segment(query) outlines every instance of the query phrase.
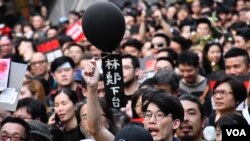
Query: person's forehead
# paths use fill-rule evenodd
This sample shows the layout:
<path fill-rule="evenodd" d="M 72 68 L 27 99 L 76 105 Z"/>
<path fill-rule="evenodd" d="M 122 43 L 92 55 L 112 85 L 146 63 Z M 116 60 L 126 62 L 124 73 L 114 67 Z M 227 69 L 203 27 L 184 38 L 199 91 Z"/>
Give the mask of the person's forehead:
<path fill-rule="evenodd" d="M 1 128 L 1 132 L 5 132 L 11 134 L 16 134 L 23 135 L 24 133 L 25 128 L 20 124 L 18 123 L 14 123 L 8 122 L 4 124 Z"/>
<path fill-rule="evenodd" d="M 33 15 L 33 20 L 43 20 L 41 16 L 37 15 L 35 15 L 34 17 Z"/>
<path fill-rule="evenodd" d="M 183 69 L 195 69 L 195 67 L 191 65 L 187 64 L 179 64 L 178 66 L 179 70 L 180 68 Z"/>
<path fill-rule="evenodd" d="M 122 64 L 125 65 L 132 65 L 132 60 L 129 58 L 123 58 L 122 60 Z"/>
<path fill-rule="evenodd" d="M 11 43 L 9 39 L 7 38 L 1 38 L 0 40 L 0 44 L 7 44 Z"/>
<path fill-rule="evenodd" d="M 44 60 L 45 58 L 45 56 L 44 55 L 40 53 L 37 53 L 33 55 L 31 59 L 31 61 Z"/>
<path fill-rule="evenodd" d="M 198 107 L 197 103 L 193 102 L 189 100 L 182 100 L 180 101 L 183 106 L 183 108 L 187 110 L 192 109 L 196 109 L 197 111 Z"/>
<path fill-rule="evenodd" d="M 81 52 L 81 48 L 78 46 L 74 45 L 69 47 L 69 51 L 74 50 L 80 50 Z"/>
<path fill-rule="evenodd" d="M 55 96 L 55 102 L 59 102 L 63 101 L 72 102 L 70 98 L 66 93 L 62 92 L 60 93 L 59 94 Z"/>
<path fill-rule="evenodd" d="M 196 26 L 199 27 L 208 27 L 210 26 L 206 23 L 200 23 Z"/>
<path fill-rule="evenodd" d="M 235 38 L 235 40 L 244 40 L 244 37 L 240 35 L 236 35 Z"/>
<path fill-rule="evenodd" d="M 152 42 L 160 41 L 164 41 L 165 39 L 163 37 L 157 36 L 155 37 L 153 37 Z"/>
<path fill-rule="evenodd" d="M 211 45 L 208 50 L 208 51 L 215 50 L 220 50 L 220 47 L 217 45 Z"/>
<path fill-rule="evenodd" d="M 160 111 L 160 109 L 157 105 L 156 103 L 150 102 L 148 106 L 147 110 L 152 111 Z"/>
<path fill-rule="evenodd" d="M 244 58 L 243 56 L 237 56 L 235 57 L 225 58 L 225 63 L 229 63 L 229 61 L 231 63 L 232 62 L 240 64 L 244 64 L 245 63 Z M 229 65 L 230 65 L 231 64 L 229 64 Z M 233 65 L 233 64 L 232 63 L 232 65 Z"/>
<path fill-rule="evenodd" d="M 167 65 L 171 65 L 171 63 L 167 60 L 160 60 L 155 64 L 157 65 L 161 65 L 162 67 L 166 66 Z M 162 66 L 163 64 L 164 66 Z"/>

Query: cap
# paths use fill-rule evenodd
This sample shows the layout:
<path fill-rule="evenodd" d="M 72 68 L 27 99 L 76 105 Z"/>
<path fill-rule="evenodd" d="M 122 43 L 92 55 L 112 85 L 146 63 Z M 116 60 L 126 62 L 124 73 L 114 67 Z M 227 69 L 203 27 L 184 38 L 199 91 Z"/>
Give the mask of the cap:
<path fill-rule="evenodd" d="M 43 123 L 37 120 L 33 120 L 28 122 L 30 126 L 30 138 L 33 139 L 44 141 L 52 141 L 52 137 L 49 129 L 49 125 Z"/>
<path fill-rule="evenodd" d="M 138 140 L 145 141 L 153 141 L 153 139 L 151 135 L 147 130 L 142 127 L 138 125 L 132 124 L 130 124 L 124 127 L 120 130 L 118 132 L 115 137 L 115 141 L 140 141 Z"/>

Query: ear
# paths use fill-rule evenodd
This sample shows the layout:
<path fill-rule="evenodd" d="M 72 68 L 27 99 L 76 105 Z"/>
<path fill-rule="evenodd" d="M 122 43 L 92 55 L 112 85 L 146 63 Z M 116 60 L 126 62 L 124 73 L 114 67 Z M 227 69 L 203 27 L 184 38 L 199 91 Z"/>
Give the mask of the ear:
<path fill-rule="evenodd" d="M 88 93 L 87 89 L 83 87 L 82 88 L 82 93 L 86 98 L 88 94 Z"/>
<path fill-rule="evenodd" d="M 207 118 L 205 116 L 202 120 L 202 128 L 203 130 L 206 126 L 207 122 Z"/>
<path fill-rule="evenodd" d="M 175 119 L 173 122 L 173 129 L 176 130 L 178 129 L 181 123 L 180 119 Z"/>
<path fill-rule="evenodd" d="M 137 68 L 135 70 L 135 74 L 136 76 L 140 76 L 143 72 L 141 69 Z"/>

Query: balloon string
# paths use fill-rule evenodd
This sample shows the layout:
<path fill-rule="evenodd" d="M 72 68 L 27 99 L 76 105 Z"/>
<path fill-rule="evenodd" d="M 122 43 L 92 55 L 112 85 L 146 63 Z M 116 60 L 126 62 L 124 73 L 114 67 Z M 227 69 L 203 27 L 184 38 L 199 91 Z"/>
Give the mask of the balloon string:
<path fill-rule="evenodd" d="M 93 57 L 95 60 L 103 58 L 101 59 L 103 59 L 111 55 L 111 53 L 106 52 L 104 53 L 108 54 L 102 57 Z M 85 68 L 83 68 L 81 72 L 81 75 L 84 76 L 84 74 Z M 87 77 L 87 82 L 86 82 L 88 85 L 89 80 L 94 78 L 90 78 L 88 75 Z"/>
<path fill-rule="evenodd" d="M 102 57 L 94 57 L 95 60 L 102 59 L 103 59 L 111 55 L 111 53 L 107 52 L 104 53 L 108 54 Z"/>

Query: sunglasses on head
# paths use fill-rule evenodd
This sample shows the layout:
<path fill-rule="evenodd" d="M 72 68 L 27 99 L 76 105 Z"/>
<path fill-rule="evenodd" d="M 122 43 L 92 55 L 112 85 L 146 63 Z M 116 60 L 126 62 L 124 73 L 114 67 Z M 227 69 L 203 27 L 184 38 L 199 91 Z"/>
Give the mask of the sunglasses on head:
<path fill-rule="evenodd" d="M 151 46 L 152 49 L 156 47 L 159 48 L 161 48 L 165 45 L 162 43 L 152 43 Z"/>

